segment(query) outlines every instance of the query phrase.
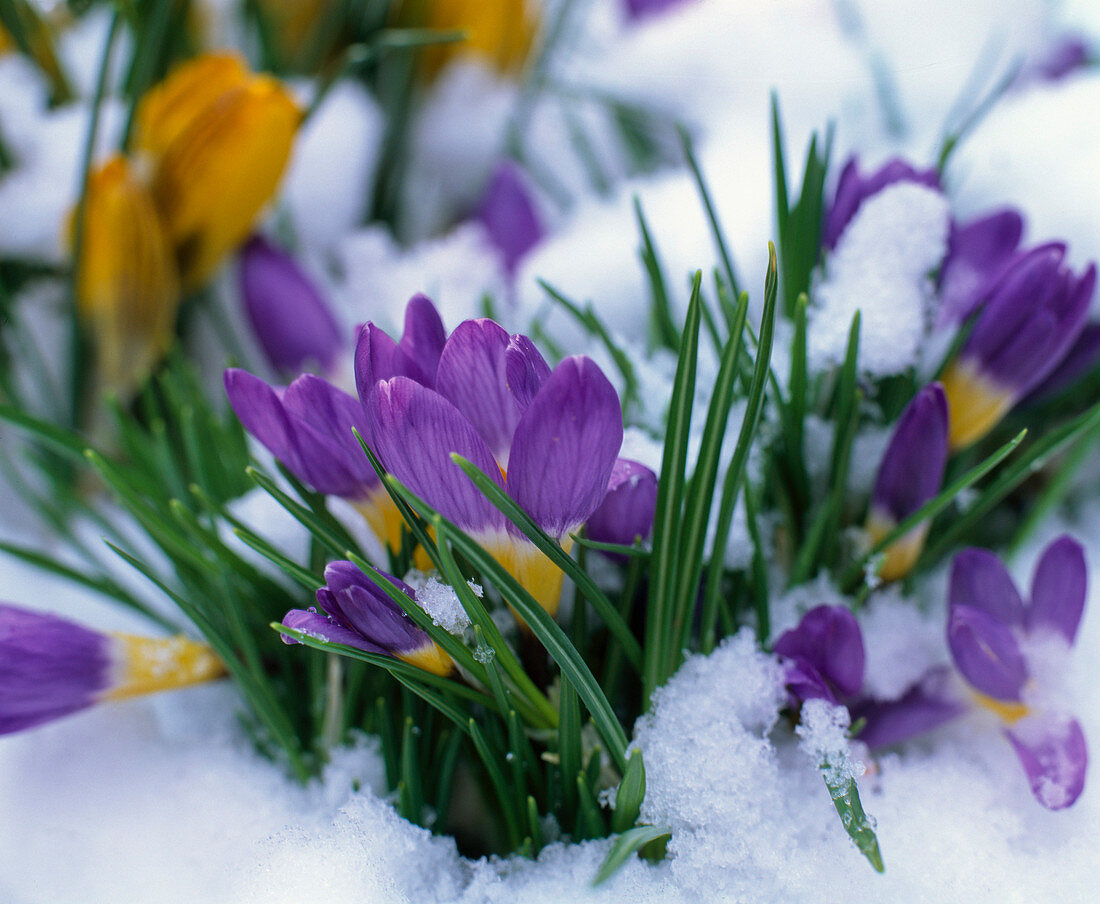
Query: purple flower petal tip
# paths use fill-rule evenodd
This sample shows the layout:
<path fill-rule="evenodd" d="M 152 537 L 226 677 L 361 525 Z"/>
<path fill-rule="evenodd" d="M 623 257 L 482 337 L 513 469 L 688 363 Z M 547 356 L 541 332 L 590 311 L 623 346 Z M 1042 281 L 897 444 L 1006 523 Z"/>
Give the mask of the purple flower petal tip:
<path fill-rule="evenodd" d="M 506 271 L 513 275 L 521 259 L 542 240 L 545 232 L 535 206 L 531 189 L 521 169 L 512 161 L 503 161 L 493 170 L 476 214 L 494 247 L 499 251 Z"/>
<path fill-rule="evenodd" d="M 661 14 L 675 7 L 685 4 L 689 0 L 623 0 L 623 9 L 628 19 L 632 21 L 638 21 Z"/>
<path fill-rule="evenodd" d="M 1004 565 L 996 555 L 988 550 L 977 548 L 966 548 L 956 555 L 952 564 L 949 587 L 949 607 L 964 606 L 985 612 L 993 618 L 1009 626 L 1023 626 L 1025 608 L 1023 601 L 1012 579 Z"/>
<path fill-rule="evenodd" d="M 962 225 L 952 225 L 948 251 L 941 269 L 940 282 L 940 310 L 938 321 L 941 326 L 961 323 L 974 313 L 986 297 L 990 289 L 1013 261 L 1024 230 L 1023 216 L 1015 209 L 1004 209 L 985 215 Z"/>
<path fill-rule="evenodd" d="M 1026 628 L 1029 633 L 1044 629 L 1060 633 L 1070 646 L 1074 643 L 1085 605 L 1087 593 L 1087 567 L 1083 547 L 1069 536 L 1063 535 L 1049 545 L 1038 562 L 1032 580 L 1030 605 L 1026 613 Z"/>
<path fill-rule="evenodd" d="M 1048 714 L 1027 718 L 1005 732 L 1017 754 L 1027 776 L 1032 793 L 1038 802 L 1047 809 L 1056 810 L 1071 806 L 1083 791 L 1088 763 L 1087 744 L 1080 724 L 1074 719 Z"/>
<path fill-rule="evenodd" d="M 110 689 L 112 677 L 111 637 L 92 631 L 68 620 L 6 604 L 0 604 L 0 734 L 15 732 L 46 723 L 93 705 L 103 693 Z"/>
<path fill-rule="evenodd" d="M 509 493 L 544 529 L 559 539 L 586 522 L 604 498 L 623 437 L 622 409 L 616 391 L 597 365 L 586 357 L 578 356 L 564 359 L 548 377 L 516 426 L 508 468 L 507 485 Z"/>
<path fill-rule="evenodd" d="M 601 542 L 630 545 L 639 537 L 646 538 L 651 530 L 655 515 L 658 482 L 656 474 L 652 470 L 636 461 L 620 458 L 615 463 L 608 483 L 606 496 L 587 522 L 587 534 L 589 538 Z"/>
<path fill-rule="evenodd" d="M 845 607 L 822 605 L 809 610 L 796 628 L 784 632 L 774 644 L 773 651 L 791 664 L 788 668 L 788 690 L 800 700 L 818 697 L 834 700 L 857 694 L 863 682 L 865 655 L 861 631 L 855 617 Z"/>
<path fill-rule="evenodd" d="M 915 512 L 939 492 L 948 456 L 948 406 L 942 384 L 932 383 L 920 390 L 907 407 L 898 422 L 879 469 L 872 495 L 872 508 L 888 515 L 895 522 L 899 522 Z"/>
<path fill-rule="evenodd" d="M 919 170 L 899 158 L 890 160 L 869 176 L 861 176 L 857 158 L 853 156 L 848 160 L 841 173 L 832 203 L 826 211 L 823 224 L 822 245 L 828 249 L 834 249 L 845 228 L 856 215 L 863 202 L 888 186 L 901 182 L 911 182 L 939 189 L 939 178 L 935 169 Z"/>
<path fill-rule="evenodd" d="M 356 386 L 360 399 L 364 401 L 380 381 L 405 376 L 425 386 L 434 387 L 438 365 L 446 340 L 445 328 L 434 304 L 425 296 L 418 293 L 411 298 L 406 307 L 403 336 L 397 341 L 371 322 L 361 328 L 357 339 L 354 360 Z"/>
<path fill-rule="evenodd" d="M 244 427 L 278 459 L 317 492 L 358 499 L 368 494 L 379 482 L 352 431 L 366 436 L 367 422 L 356 399 L 314 375 L 302 375 L 280 394 L 262 380 L 243 370 L 229 368 L 224 375 L 226 391 L 233 408 Z"/>
<path fill-rule="evenodd" d="M 316 287 L 292 258 L 257 234 L 246 243 L 240 254 L 240 288 L 246 314 L 259 343 L 271 365 L 282 374 L 296 374 L 310 366 L 318 366 L 322 372 L 330 372 L 345 344 L 344 336 L 331 311 Z"/>

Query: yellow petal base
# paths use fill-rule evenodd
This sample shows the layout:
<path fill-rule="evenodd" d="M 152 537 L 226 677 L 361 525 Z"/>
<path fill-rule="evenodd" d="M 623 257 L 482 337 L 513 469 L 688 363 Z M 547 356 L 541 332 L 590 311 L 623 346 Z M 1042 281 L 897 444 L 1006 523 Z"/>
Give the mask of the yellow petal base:
<path fill-rule="evenodd" d="M 973 696 L 978 704 L 984 708 L 993 712 L 1004 722 L 1008 725 L 1012 725 L 1031 713 L 1029 708 L 1021 702 L 1003 701 L 993 698 L 978 692 L 972 691 Z"/>
<path fill-rule="evenodd" d="M 978 372 L 972 365 L 957 359 L 948 365 L 940 378 L 947 398 L 949 409 L 949 445 L 952 452 L 965 448 L 982 438 L 1007 414 L 1015 402 L 1015 395 Z"/>
<path fill-rule="evenodd" d="M 182 687 L 215 679 L 227 674 L 225 668 L 208 645 L 190 640 L 182 635 L 170 638 L 150 638 L 113 632 L 121 673 L 112 689 L 104 695 L 105 699 L 117 699 Z"/>
<path fill-rule="evenodd" d="M 398 659 L 429 672 L 441 676 L 447 676 L 453 669 L 453 662 L 448 654 L 433 641 L 429 640 L 424 646 L 410 653 L 404 654 L 397 654 Z"/>
<path fill-rule="evenodd" d="M 516 539 L 509 535 L 494 536 L 489 542 L 481 541 L 483 545 L 497 560 L 531 595 L 548 614 L 555 616 L 559 606 L 563 577 L 563 573 L 547 556 L 526 540 Z M 573 545 L 573 539 L 567 538 L 562 544 L 563 549 L 568 555 Z"/>
<path fill-rule="evenodd" d="M 354 503 L 354 507 L 360 512 L 373 532 L 383 544 L 395 553 L 400 552 L 405 522 L 400 512 L 385 488 L 380 485 L 363 500 Z M 432 567 L 431 559 L 423 548 L 418 546 L 414 552 L 413 563 L 419 571 L 429 571 Z"/>
<path fill-rule="evenodd" d="M 878 570 L 878 576 L 885 582 L 892 582 L 903 578 L 912 570 L 921 554 L 929 525 L 925 521 L 886 547 L 882 563 Z M 879 512 L 872 511 L 865 527 L 873 546 L 878 543 L 897 527 L 897 523 L 892 518 Z"/>

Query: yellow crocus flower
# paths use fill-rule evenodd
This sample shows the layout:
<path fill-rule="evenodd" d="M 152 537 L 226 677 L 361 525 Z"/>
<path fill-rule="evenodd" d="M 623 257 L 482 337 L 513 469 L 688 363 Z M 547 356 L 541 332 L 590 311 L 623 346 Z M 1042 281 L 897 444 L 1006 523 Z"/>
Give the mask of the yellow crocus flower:
<path fill-rule="evenodd" d="M 526 0 L 428 0 L 424 26 L 443 31 L 466 31 L 466 39 L 460 42 L 426 47 L 423 52 L 424 63 L 429 75 L 433 75 L 452 59 L 468 55 L 480 58 L 502 73 L 513 73 L 521 69 L 530 54 L 539 19 Z"/>
<path fill-rule="evenodd" d="M 85 202 L 77 288 L 77 309 L 94 342 L 100 387 L 127 395 L 162 357 L 172 342 L 179 297 L 179 285 L 173 251 L 148 190 L 124 157 L 116 155 L 89 176 Z"/>
<path fill-rule="evenodd" d="M 147 170 L 153 196 L 175 250 L 183 289 L 189 292 L 206 282 L 224 258 L 247 237 L 259 212 L 273 195 L 286 168 L 302 112 L 283 85 L 271 76 L 250 74 L 240 58 L 227 54 L 210 54 L 181 65 L 143 98 L 138 108 L 135 154 Z"/>

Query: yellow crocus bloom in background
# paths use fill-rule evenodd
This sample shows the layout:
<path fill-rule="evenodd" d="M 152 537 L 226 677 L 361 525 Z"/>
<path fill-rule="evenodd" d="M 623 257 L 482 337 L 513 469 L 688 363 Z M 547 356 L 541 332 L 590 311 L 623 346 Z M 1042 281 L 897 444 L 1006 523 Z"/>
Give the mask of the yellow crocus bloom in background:
<path fill-rule="evenodd" d="M 423 23 L 426 27 L 446 31 L 462 30 L 468 34 L 462 42 L 425 47 L 422 52 L 425 66 L 429 75 L 433 75 L 452 59 L 464 56 L 480 57 L 502 73 L 516 72 L 526 63 L 538 26 L 538 17 L 527 0 L 427 0 Z"/>
<path fill-rule="evenodd" d="M 241 60 L 234 55 L 206 55 L 182 65 L 144 97 L 138 107 L 135 154 L 147 170 L 153 196 L 175 250 L 183 289 L 189 292 L 206 282 L 224 258 L 247 237 L 259 212 L 274 194 L 287 165 L 302 112 L 283 85 L 271 76 L 250 74 Z"/>
<path fill-rule="evenodd" d="M 126 395 L 144 378 L 167 350 L 172 342 L 179 297 L 179 287 L 174 254 L 146 185 L 137 177 L 125 156 L 115 156 L 88 177 L 77 289 L 77 309 L 94 342 L 100 387 Z"/>

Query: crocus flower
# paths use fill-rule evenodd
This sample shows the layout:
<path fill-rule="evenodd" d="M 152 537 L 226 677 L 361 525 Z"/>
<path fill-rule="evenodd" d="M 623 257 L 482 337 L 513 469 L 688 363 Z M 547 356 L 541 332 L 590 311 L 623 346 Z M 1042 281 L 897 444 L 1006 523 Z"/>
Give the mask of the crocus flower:
<path fill-rule="evenodd" d="M 557 610 L 561 572 L 493 507 L 451 459 L 452 452 L 464 456 L 504 489 L 546 531 L 569 549 L 573 543 L 570 536 L 596 509 L 604 497 L 622 439 L 622 411 L 614 388 L 595 364 L 585 357 L 566 358 L 552 373 L 527 336 L 511 336 L 494 321 L 468 320 L 453 331 L 440 355 L 434 379 L 421 381 L 409 374 L 378 378 L 394 342 L 370 324 L 362 331 L 356 354 L 356 382 L 367 414 L 369 441 L 388 471 L 438 511 L 481 542 L 552 615 Z"/>
<path fill-rule="evenodd" d="M 897 424 L 880 466 L 872 494 L 867 529 L 872 544 L 877 543 L 939 492 L 948 455 L 948 409 L 943 387 L 938 383 L 932 383 L 921 390 L 907 406 Z M 878 575 L 885 581 L 896 580 L 907 575 L 919 557 L 930 524 L 925 520 L 887 547 Z"/>
<path fill-rule="evenodd" d="M 425 47 L 420 54 L 428 75 L 433 75 L 451 60 L 468 56 L 480 59 L 502 73 L 511 73 L 520 70 L 528 58 L 539 23 L 538 4 L 526 0 L 427 0 L 426 21 L 417 23 L 433 29 L 465 32 L 466 38 L 462 41 Z"/>
<path fill-rule="evenodd" d="M 274 193 L 286 167 L 302 112 L 281 83 L 268 76 L 250 74 L 239 57 L 229 54 L 208 54 L 181 65 L 143 97 L 136 112 L 135 154 L 149 171 L 152 193 L 176 252 L 183 287 L 187 292 L 203 285 L 226 255 L 246 238 L 259 212 Z"/>
<path fill-rule="evenodd" d="M 367 423 L 360 402 L 319 377 L 302 374 L 285 389 L 276 389 L 244 370 L 230 369 L 225 372 L 225 387 L 232 406 L 246 429 L 292 472 L 317 492 L 341 496 L 356 506 L 380 540 L 396 551 L 400 549 L 404 522 L 352 432 L 367 436 Z M 444 326 L 430 300 L 416 295 L 407 306 L 404 335 L 399 343 L 374 328 L 374 367 L 386 377 L 402 373 L 433 380 L 445 337 Z"/>
<path fill-rule="evenodd" d="M 1067 388 L 1100 365 L 1100 323 L 1090 322 L 1084 327 L 1077 339 L 1060 363 L 1039 385 L 1033 388 L 1023 402 L 1049 397 Z"/>
<path fill-rule="evenodd" d="M 163 356 L 173 340 L 179 297 L 179 287 L 173 250 L 159 219 L 150 194 L 124 157 L 115 156 L 89 176 L 85 198 L 83 228 L 79 249 L 77 296 L 77 310 L 94 343 L 96 372 L 101 387 L 125 395 L 131 393 Z"/>
<path fill-rule="evenodd" d="M 984 215 L 965 224 L 952 223 L 947 254 L 940 271 L 940 308 L 936 319 L 940 326 L 963 323 L 985 301 L 990 290 L 1005 271 L 1017 258 L 1017 248 L 1023 233 L 1023 217 L 1016 210 L 1006 209 Z"/>
<path fill-rule="evenodd" d="M 630 546 L 637 539 L 647 537 L 654 522 L 658 483 L 656 474 L 646 466 L 630 459 L 618 458 L 613 467 L 604 499 L 587 521 L 586 532 L 589 538 L 596 541 Z"/>
<path fill-rule="evenodd" d="M 1049 82 L 1060 81 L 1073 72 L 1086 67 L 1090 64 L 1090 48 L 1085 39 L 1079 35 L 1069 34 L 1063 36 L 1053 44 L 1046 54 L 1028 71 L 1022 74 L 1023 81 L 1030 75 L 1032 79 Z"/>
<path fill-rule="evenodd" d="M 220 677 L 225 669 L 208 646 L 183 637 L 153 638 L 95 631 L 59 617 L 0 603 L 0 734 L 15 732 L 43 724 L 105 701 L 186 686 Z"/>
<path fill-rule="evenodd" d="M 824 699 L 847 707 L 854 725 L 859 725 L 858 738 L 871 749 L 893 746 L 946 723 L 967 711 L 966 703 L 961 699 L 950 669 L 945 667 L 933 668 L 896 700 L 880 700 L 861 694 L 865 664 L 865 650 L 859 625 L 851 611 L 842 606 L 822 605 L 807 611 L 797 627 L 782 633 L 772 648 L 781 659 L 790 708 L 797 711 L 807 699 Z"/>
<path fill-rule="evenodd" d="M 509 161 L 502 161 L 493 171 L 477 211 L 476 217 L 484 227 L 492 245 L 499 251 L 506 273 L 513 276 L 519 262 L 543 237 L 544 231 L 524 176 L 517 165 Z"/>
<path fill-rule="evenodd" d="M 1046 547 L 1033 573 L 1029 603 L 1025 603 L 1000 559 L 983 549 L 966 549 L 954 558 L 950 581 L 947 639 L 956 667 L 971 687 L 975 704 L 996 714 L 1024 769 L 1034 796 L 1045 808 L 1058 809 L 1071 805 L 1083 790 L 1087 761 L 1086 741 L 1078 721 L 1054 708 L 1045 697 L 1051 666 L 1064 659 L 1074 641 L 1085 604 L 1087 569 L 1081 545 L 1064 535 Z"/>
<path fill-rule="evenodd" d="M 822 244 L 826 249 L 833 249 L 847 225 L 855 216 L 863 202 L 888 186 L 900 182 L 912 182 L 932 188 L 939 188 L 939 179 L 935 169 L 917 170 L 905 161 L 896 158 L 889 161 L 869 176 L 861 176 L 857 159 L 853 156 L 846 163 L 841 173 L 832 202 L 828 207 L 824 217 Z"/>
<path fill-rule="evenodd" d="M 291 257 L 260 236 L 253 236 L 240 252 L 240 287 L 245 310 L 254 332 L 268 360 L 278 372 L 297 375 L 312 365 L 325 374 L 331 374 L 345 344 L 339 327 L 328 306 L 313 283 Z"/>
<path fill-rule="evenodd" d="M 328 564 L 325 571 L 326 585 L 317 591 L 317 601 L 324 613 L 314 609 L 290 611 L 282 621 L 285 626 L 331 641 L 382 655 L 391 656 L 438 675 L 448 675 L 454 666 L 452 660 L 385 592 L 370 573 L 365 573 L 348 560 Z M 412 600 L 416 600 L 415 591 L 399 580 L 378 570 L 379 575 L 393 583 Z M 294 638 L 284 634 L 284 642 L 297 643 Z"/>
<path fill-rule="evenodd" d="M 1064 263 L 1065 246 L 1054 243 L 1038 247 L 1019 258 L 994 286 L 958 356 L 946 367 L 942 377 L 950 412 L 949 440 L 952 451 L 968 446 L 988 433 L 1018 401 L 1044 380 L 1066 356 L 1083 329 L 1096 278 L 1095 264 L 1081 276 L 1075 276 Z"/>

